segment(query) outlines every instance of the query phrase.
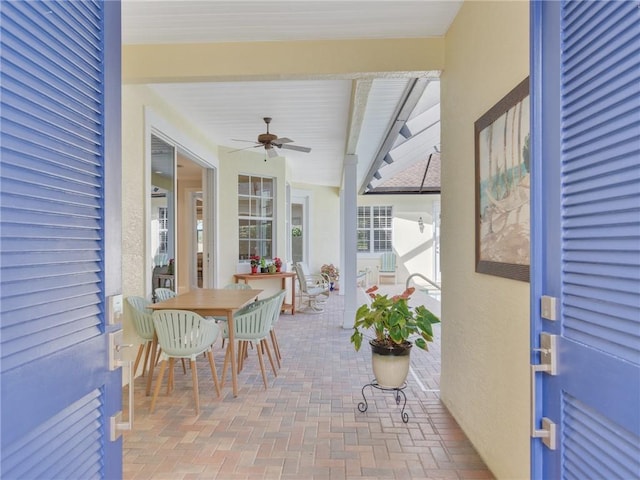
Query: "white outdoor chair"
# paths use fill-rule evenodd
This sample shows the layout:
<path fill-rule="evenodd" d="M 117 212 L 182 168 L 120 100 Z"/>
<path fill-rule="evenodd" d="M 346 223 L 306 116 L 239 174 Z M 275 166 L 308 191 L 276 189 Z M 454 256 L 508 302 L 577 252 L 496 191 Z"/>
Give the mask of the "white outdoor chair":
<path fill-rule="evenodd" d="M 298 280 L 299 286 L 300 306 L 305 296 L 309 304 L 302 310 L 309 313 L 319 313 L 324 311 L 324 305 L 329 295 L 329 285 L 324 281 L 316 283 L 308 280 L 302 267 L 297 263 L 294 267 Z"/>
<path fill-rule="evenodd" d="M 386 252 L 381 255 L 380 260 L 380 264 L 378 267 L 378 283 L 380 283 L 381 278 L 385 277 L 389 277 L 393 279 L 393 283 L 396 284 L 396 274 L 397 268 L 396 261 L 396 257 L 395 253 L 391 252 Z"/>
<path fill-rule="evenodd" d="M 215 323 L 207 320 L 193 312 L 181 310 L 161 310 L 153 312 L 153 320 L 158 339 L 158 344 L 162 348 L 160 369 L 150 408 L 153 414 L 157 397 L 159 392 L 167 362 L 170 364 L 167 386 L 167 395 L 173 388 L 173 366 L 175 358 L 189 359 L 191 367 L 196 414 L 199 414 L 199 396 L 196 360 L 198 355 L 205 353 L 208 359 L 214 383 L 218 397 L 220 396 L 220 387 L 212 351 L 212 346 L 219 336 L 220 329 Z"/>
<path fill-rule="evenodd" d="M 176 292 L 168 288 L 161 287 L 154 290 L 157 303 L 158 302 L 160 302 L 176 296 Z"/>
<path fill-rule="evenodd" d="M 273 310 L 273 314 L 272 321 L 270 331 L 270 335 L 277 363 L 279 368 L 281 368 L 281 362 L 282 358 L 280 350 L 279 345 L 275 331 L 275 327 L 279 319 L 281 313 L 282 305 L 286 296 L 286 290 L 282 290 L 278 295 L 278 299 L 276 300 L 275 307 L 277 307 Z"/>
<path fill-rule="evenodd" d="M 266 373 L 262 353 L 266 352 L 274 374 L 277 378 L 277 373 L 269 345 L 267 341 L 269 337 L 273 319 L 273 310 L 281 305 L 281 292 L 271 297 L 254 302 L 237 311 L 234 315 L 234 335 L 238 343 L 238 372 L 242 369 L 247 352 L 247 343 L 255 342 L 259 362 L 265 389 L 268 388 Z M 222 383 L 224 385 L 228 363 L 230 362 L 230 348 L 227 347 L 223 368 Z M 224 338 L 228 338 L 228 325 L 224 324 L 222 333 Z"/>
<path fill-rule="evenodd" d="M 152 302 L 138 296 L 129 296 L 127 301 L 131 308 L 133 324 L 137 334 L 143 341 L 140 345 L 138 351 L 134 364 L 132 376 L 135 376 L 143 351 L 145 351 L 144 364 L 143 362 L 142 377 L 145 373 L 149 362 L 149 356 L 155 331 L 152 318 L 152 311 L 146 307 Z"/>

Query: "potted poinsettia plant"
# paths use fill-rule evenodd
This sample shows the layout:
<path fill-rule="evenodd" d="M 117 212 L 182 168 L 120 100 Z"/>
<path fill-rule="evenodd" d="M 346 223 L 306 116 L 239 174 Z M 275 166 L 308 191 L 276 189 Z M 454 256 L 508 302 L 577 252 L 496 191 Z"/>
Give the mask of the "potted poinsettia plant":
<path fill-rule="evenodd" d="M 273 262 L 276 268 L 276 272 L 280 272 L 281 270 L 282 265 L 282 261 L 279 257 L 275 257 L 273 260 Z"/>
<path fill-rule="evenodd" d="M 433 341 L 433 333 L 432 324 L 439 323 L 439 319 L 423 305 L 412 307 L 408 305 L 409 298 L 416 291 L 414 287 L 407 288 L 402 294 L 391 297 L 377 293 L 378 287 L 374 286 L 365 291 L 372 299 L 370 303 L 362 305 L 356 312 L 354 330 L 350 340 L 357 352 L 366 334 L 374 334 L 369 341 L 372 351 L 372 364 L 376 382 L 381 386 L 391 388 L 398 388 L 404 384 L 409 370 L 410 351 L 414 344 L 419 348 L 428 350 L 427 342 Z"/>
<path fill-rule="evenodd" d="M 258 267 L 260 264 L 260 256 L 255 255 L 250 257 L 251 273 L 256 275 Z"/>

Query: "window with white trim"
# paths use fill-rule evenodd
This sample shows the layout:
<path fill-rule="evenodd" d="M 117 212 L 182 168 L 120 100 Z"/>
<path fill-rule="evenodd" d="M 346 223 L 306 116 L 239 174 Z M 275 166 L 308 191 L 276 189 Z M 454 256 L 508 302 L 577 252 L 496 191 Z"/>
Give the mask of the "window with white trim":
<path fill-rule="evenodd" d="M 238 175 L 238 205 L 239 261 L 249 261 L 251 256 L 257 256 L 269 258 L 273 258 L 274 231 L 273 227 L 275 214 L 275 179 L 271 177 L 264 177 L 248 175 Z"/>
<path fill-rule="evenodd" d="M 392 206 L 358 206 L 357 229 L 357 251 L 360 253 L 379 253 L 392 251 Z"/>

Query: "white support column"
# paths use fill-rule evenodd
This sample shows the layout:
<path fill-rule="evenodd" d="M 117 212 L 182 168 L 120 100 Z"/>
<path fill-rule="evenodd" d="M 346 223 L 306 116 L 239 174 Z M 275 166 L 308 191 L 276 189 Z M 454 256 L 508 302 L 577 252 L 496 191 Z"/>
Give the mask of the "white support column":
<path fill-rule="evenodd" d="M 357 195 L 357 155 L 346 155 L 344 163 L 344 180 L 341 195 L 341 219 L 342 241 L 341 250 L 343 254 L 342 263 L 343 267 L 341 273 L 340 292 L 344 297 L 344 309 L 343 328 L 348 329 L 353 328 L 355 315 L 357 308 Z"/>

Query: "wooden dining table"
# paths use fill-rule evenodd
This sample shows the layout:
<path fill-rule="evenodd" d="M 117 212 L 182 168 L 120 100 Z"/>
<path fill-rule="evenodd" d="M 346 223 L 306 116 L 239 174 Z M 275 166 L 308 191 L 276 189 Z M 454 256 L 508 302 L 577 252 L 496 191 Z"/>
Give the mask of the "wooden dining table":
<path fill-rule="evenodd" d="M 233 395 L 237 398 L 237 368 L 235 352 L 234 313 L 255 299 L 264 290 L 254 289 L 194 289 L 161 302 L 149 305 L 148 308 L 155 310 L 170 309 L 191 311 L 203 316 L 227 316 L 229 340 L 228 347 L 230 351 Z M 152 345 L 152 359 L 147 381 L 146 395 L 150 393 L 157 346 L 157 340 L 155 336 Z"/>

